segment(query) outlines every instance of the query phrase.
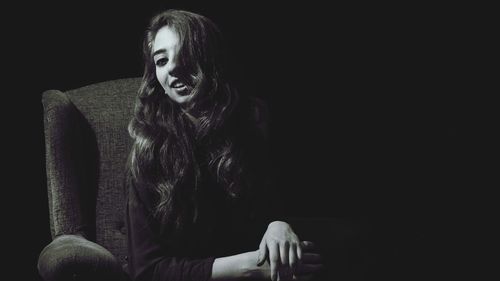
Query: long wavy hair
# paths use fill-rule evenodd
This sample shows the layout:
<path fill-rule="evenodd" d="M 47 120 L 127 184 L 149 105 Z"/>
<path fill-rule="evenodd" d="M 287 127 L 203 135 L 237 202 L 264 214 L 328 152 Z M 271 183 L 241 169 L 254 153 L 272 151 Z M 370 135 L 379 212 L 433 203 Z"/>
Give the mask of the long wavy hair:
<path fill-rule="evenodd" d="M 191 12 L 176 10 L 167 10 L 153 17 L 146 32 L 143 48 L 145 67 L 136 103 L 134 116 L 129 125 L 129 132 L 134 141 L 129 160 L 129 176 L 134 184 L 151 192 L 155 201 L 153 215 L 166 227 L 176 230 L 181 229 L 188 223 L 196 222 L 202 186 L 207 175 L 220 185 L 229 197 L 237 198 L 241 191 L 241 166 L 231 133 L 231 120 L 240 96 L 227 78 L 225 53 L 221 33 L 214 23 L 206 17 Z M 156 77 L 152 51 L 153 42 L 158 31 L 164 26 L 168 26 L 178 33 L 181 46 L 179 56 L 180 64 L 185 76 L 190 77 L 192 97 L 184 108 L 172 101 L 165 93 Z M 188 118 L 186 112 L 198 118 L 196 126 Z"/>

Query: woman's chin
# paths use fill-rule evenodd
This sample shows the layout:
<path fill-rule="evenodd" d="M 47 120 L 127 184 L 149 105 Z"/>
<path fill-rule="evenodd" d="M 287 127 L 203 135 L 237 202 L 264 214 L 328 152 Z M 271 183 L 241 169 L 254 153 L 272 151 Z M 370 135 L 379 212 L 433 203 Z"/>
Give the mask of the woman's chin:
<path fill-rule="evenodd" d="M 191 97 L 192 96 L 186 95 L 176 95 L 174 99 L 173 99 L 176 103 L 181 104 L 187 103 Z"/>
<path fill-rule="evenodd" d="M 177 103 L 181 104 L 185 103 L 189 101 L 191 97 L 187 91 L 180 92 L 172 91 L 169 94 L 167 91 L 167 95 L 171 98 L 170 99 Z"/>

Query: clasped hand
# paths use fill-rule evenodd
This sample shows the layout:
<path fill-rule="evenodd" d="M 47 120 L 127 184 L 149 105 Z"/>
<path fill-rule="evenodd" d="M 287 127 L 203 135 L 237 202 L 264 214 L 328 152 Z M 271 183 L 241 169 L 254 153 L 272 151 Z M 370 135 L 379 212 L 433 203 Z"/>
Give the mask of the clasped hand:
<path fill-rule="evenodd" d="M 300 280 L 300 277 L 306 277 L 319 270 L 322 266 L 320 263 L 321 258 L 319 254 L 312 252 L 314 246 L 312 242 L 308 241 L 300 241 L 298 237 L 288 223 L 280 221 L 270 223 L 260 243 L 258 253 L 258 266 L 262 266 L 267 261 L 265 266 L 269 266 L 271 280 Z"/>

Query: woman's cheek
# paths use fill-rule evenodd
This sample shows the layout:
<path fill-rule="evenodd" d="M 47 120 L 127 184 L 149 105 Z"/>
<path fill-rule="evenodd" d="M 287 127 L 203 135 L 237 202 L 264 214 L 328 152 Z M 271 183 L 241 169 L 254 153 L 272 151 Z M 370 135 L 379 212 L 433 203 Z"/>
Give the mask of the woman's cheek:
<path fill-rule="evenodd" d="M 161 70 L 157 69 L 156 72 L 156 77 L 158 81 L 163 88 L 165 91 L 166 89 L 166 85 L 165 76 Z"/>

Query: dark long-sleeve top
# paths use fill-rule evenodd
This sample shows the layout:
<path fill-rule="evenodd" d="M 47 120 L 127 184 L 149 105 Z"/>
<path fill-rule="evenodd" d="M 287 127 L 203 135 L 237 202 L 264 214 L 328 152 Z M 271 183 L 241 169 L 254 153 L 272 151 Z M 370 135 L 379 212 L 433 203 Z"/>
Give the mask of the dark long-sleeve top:
<path fill-rule="evenodd" d="M 230 199 L 216 183 L 207 181 L 204 187 L 203 198 L 197 222 L 183 229 L 181 233 L 173 231 L 161 231 L 161 223 L 153 216 L 154 196 L 143 187 L 135 184 L 129 184 L 126 217 L 128 230 L 129 270 L 130 276 L 135 280 L 204 281 L 210 278 L 215 258 L 256 250 L 269 222 L 278 216 L 278 209 L 274 208 L 277 202 L 270 202 L 276 198 L 271 190 L 266 190 L 261 187 L 259 192 L 265 192 L 258 196 L 251 196 L 245 199 L 254 198 L 250 200 L 238 200 Z"/>

